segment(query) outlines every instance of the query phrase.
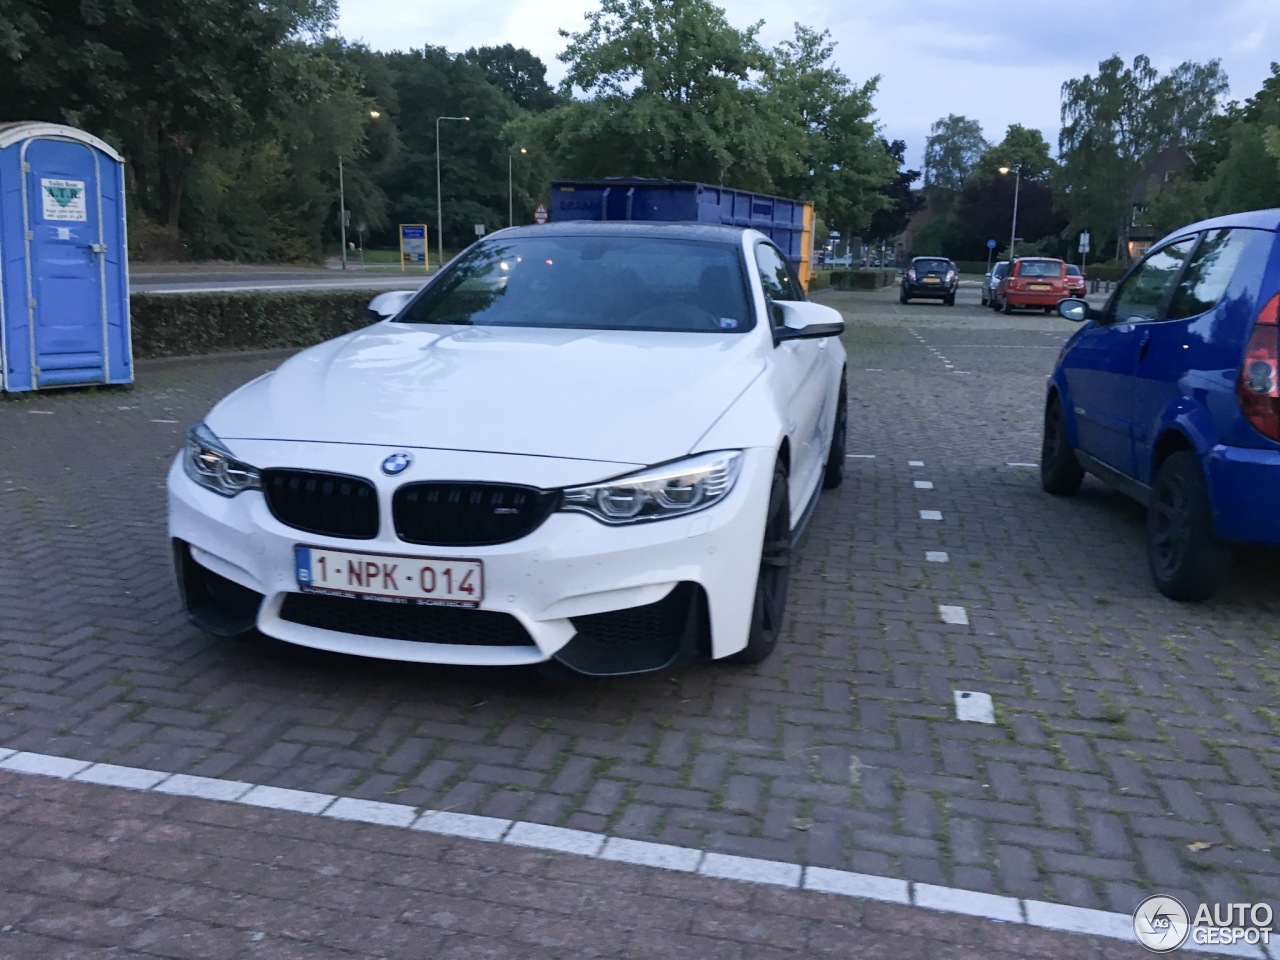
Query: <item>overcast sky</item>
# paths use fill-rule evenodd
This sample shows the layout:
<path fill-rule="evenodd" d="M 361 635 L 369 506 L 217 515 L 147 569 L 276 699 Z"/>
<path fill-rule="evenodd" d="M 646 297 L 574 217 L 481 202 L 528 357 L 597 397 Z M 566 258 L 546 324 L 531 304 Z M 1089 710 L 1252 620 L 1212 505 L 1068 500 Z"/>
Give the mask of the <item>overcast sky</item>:
<path fill-rule="evenodd" d="M 979 0 L 788 0 L 784 3 L 755 0 L 721 0 L 730 22 L 740 28 L 763 18 L 762 41 L 770 46 L 793 35 L 794 22 L 831 30 L 838 66 L 857 83 L 879 74 L 881 80 L 874 104 L 883 135 L 907 141 L 909 165 L 919 167 L 931 123 L 951 112 L 978 119 L 988 140 L 999 141 L 1011 122 L 1040 129 L 1056 153 L 1061 83 L 1097 71 L 1098 62 L 1116 52 L 1128 62 L 1145 52 L 1162 73 L 1184 61 L 1220 58 L 1231 85 L 1230 98 L 1244 100 L 1258 91 L 1273 59 L 1280 59 L 1280 0 L 1066 0 L 1062 3 Z M 509 43 L 528 48 L 548 65 L 548 80 L 555 86 L 566 68 L 556 57 L 566 46 L 557 29 L 582 30 L 585 12 L 598 6 L 597 0 L 509 0 L 493 3 L 392 0 L 340 0 L 339 33 L 383 51 L 438 45 L 458 53 L 470 47 Z"/>

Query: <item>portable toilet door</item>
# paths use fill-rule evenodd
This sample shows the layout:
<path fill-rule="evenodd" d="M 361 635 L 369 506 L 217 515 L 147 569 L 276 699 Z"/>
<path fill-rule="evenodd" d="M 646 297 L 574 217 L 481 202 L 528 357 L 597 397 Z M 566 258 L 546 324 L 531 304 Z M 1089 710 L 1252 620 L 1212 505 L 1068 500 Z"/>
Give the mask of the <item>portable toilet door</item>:
<path fill-rule="evenodd" d="M 11 392 L 72 385 L 133 382 L 128 303 L 127 248 L 123 188 L 123 159 L 106 142 L 75 128 L 40 122 L 0 124 L 0 387 Z"/>

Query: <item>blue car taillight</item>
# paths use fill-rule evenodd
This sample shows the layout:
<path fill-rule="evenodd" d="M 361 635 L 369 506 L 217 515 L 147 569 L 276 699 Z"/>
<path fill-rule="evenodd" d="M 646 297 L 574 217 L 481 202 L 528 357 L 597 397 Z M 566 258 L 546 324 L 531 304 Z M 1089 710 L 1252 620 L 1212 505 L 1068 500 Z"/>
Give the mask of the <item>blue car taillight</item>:
<path fill-rule="evenodd" d="M 1259 312 L 1246 348 L 1237 380 L 1236 395 L 1242 413 L 1253 427 L 1270 439 L 1280 441 L 1280 322 L 1280 293 L 1276 293 Z"/>

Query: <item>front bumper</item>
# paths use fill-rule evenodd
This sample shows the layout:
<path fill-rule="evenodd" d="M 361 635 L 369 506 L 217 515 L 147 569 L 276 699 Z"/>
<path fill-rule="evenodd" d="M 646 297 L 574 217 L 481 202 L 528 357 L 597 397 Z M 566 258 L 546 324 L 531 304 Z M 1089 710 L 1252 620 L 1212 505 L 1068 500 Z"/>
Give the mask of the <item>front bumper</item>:
<path fill-rule="evenodd" d="M 411 662 L 490 665 L 532 664 L 555 658 L 587 673 L 627 673 L 660 668 L 691 652 L 719 658 L 741 650 L 747 639 L 774 456 L 772 450 L 744 450 L 742 470 L 732 494 L 713 507 L 691 515 L 632 526 L 608 526 L 582 513 L 554 513 L 530 534 L 510 543 L 476 547 L 417 546 L 396 538 L 390 518 L 392 495 L 402 479 L 365 475 L 377 488 L 381 515 L 378 537 L 366 541 L 309 534 L 277 521 L 261 492 L 249 491 L 229 500 L 200 487 L 186 476 L 179 456 L 168 473 L 169 523 L 179 581 L 190 616 L 202 627 L 224 634 L 255 628 L 276 639 L 323 650 Z M 295 545 L 412 557 L 474 559 L 484 564 L 485 596 L 478 608 L 398 607 L 361 599 L 319 597 L 298 592 L 294 552 Z M 501 456 L 432 451 L 433 473 L 446 477 L 501 473 Z M 351 473 L 331 463 L 336 445 L 297 445 L 314 453 L 311 468 Z"/>
<path fill-rule="evenodd" d="M 1223 540 L 1266 545 L 1280 545 L 1280 509 L 1276 504 L 1275 491 L 1280 488 L 1280 451 L 1218 445 L 1211 449 L 1205 460 L 1205 468 L 1213 509 L 1216 534 Z"/>

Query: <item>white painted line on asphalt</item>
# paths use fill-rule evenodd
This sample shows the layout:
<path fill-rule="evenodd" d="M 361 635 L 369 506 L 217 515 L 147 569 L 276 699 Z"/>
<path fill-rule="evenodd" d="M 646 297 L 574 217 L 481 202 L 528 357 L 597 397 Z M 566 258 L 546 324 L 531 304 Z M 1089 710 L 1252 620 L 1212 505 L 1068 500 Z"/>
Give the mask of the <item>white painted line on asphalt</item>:
<path fill-rule="evenodd" d="M 949 562 L 949 554 L 945 551 L 926 551 L 925 557 L 928 562 L 943 563 Z"/>
<path fill-rule="evenodd" d="M 98 763 L 70 777 L 74 780 L 139 790 L 150 790 L 168 777 L 164 773 L 135 767 Z"/>
<path fill-rule="evenodd" d="M 703 856 L 703 851 L 697 849 L 609 836 L 599 854 L 600 859 L 686 872 L 695 872 Z"/>
<path fill-rule="evenodd" d="M 866 368 L 865 372 L 883 372 L 882 368 Z"/>
<path fill-rule="evenodd" d="M 324 811 L 324 816 L 341 820 L 363 822 L 386 826 L 409 827 L 416 818 L 416 811 L 407 805 L 352 798 L 339 798 L 334 804 Z"/>
<path fill-rule="evenodd" d="M 1036 463 L 1024 462 L 1008 462 L 1006 466 L 1018 468 L 1035 468 L 1040 465 Z"/>
<path fill-rule="evenodd" d="M 945 363 L 944 366 L 948 369 L 954 369 L 954 364 L 950 363 Z"/>
<path fill-rule="evenodd" d="M 800 886 L 802 871 L 801 865 L 716 853 L 706 853 L 698 869 L 698 874 L 726 879 L 796 888 Z"/>
<path fill-rule="evenodd" d="M 1026 917 L 1029 924 L 1055 930 L 1074 933 L 1095 934 L 1121 939 L 1133 937 L 1133 925 L 1132 918 L 1127 919 L 1120 915 L 1097 910 L 1038 901 L 1026 901 Z"/>
<path fill-rule="evenodd" d="M 26 412 L 30 414 L 37 415 L 53 415 L 55 411 L 41 410 L 31 410 Z"/>
<path fill-rule="evenodd" d="M 273 809 L 313 814 L 319 814 L 337 800 L 336 796 L 306 791 L 260 785 L 254 787 L 237 802 Z"/>
<path fill-rule="evenodd" d="M 920 510 L 919 513 L 920 519 L 932 521 L 941 521 L 943 518 L 941 511 L 933 510 Z"/>
<path fill-rule="evenodd" d="M 974 691 L 958 691 L 953 691 L 957 719 L 961 721 L 989 724 L 995 724 L 994 704 L 990 695 L 982 692 Z"/>
<path fill-rule="evenodd" d="M 525 822 L 516 822 L 503 839 L 503 842 L 515 845 L 594 857 L 598 855 L 605 841 L 605 837 L 601 834 L 578 830 Z"/>
<path fill-rule="evenodd" d="M 229 802 L 237 801 L 253 788 L 253 784 L 240 781 L 231 781 L 176 773 L 153 788 L 155 792 L 196 798 Z"/>
<path fill-rule="evenodd" d="M 945 623 L 956 625 L 968 625 L 969 621 L 966 609 L 962 606 L 948 605 L 939 605 L 938 609 L 941 620 Z"/>
<path fill-rule="evenodd" d="M 754 883 L 766 883 L 855 898 L 901 902 L 900 891 L 910 889 L 912 905 L 940 912 L 991 918 L 1075 934 L 1087 917 L 1087 934 L 1133 943 L 1132 915 L 1097 911 L 1034 900 L 1020 900 L 963 889 L 918 883 L 774 861 L 761 860 L 613 837 L 581 831 L 562 831 L 599 839 L 599 845 L 589 844 L 586 856 L 643 866 L 689 871 L 699 859 L 698 874 Z M 234 781 L 153 771 L 164 779 L 149 792 L 261 806 L 256 800 L 275 794 L 312 796 L 339 804 L 345 799 Z M 541 825 L 445 811 L 425 810 L 409 829 L 488 842 L 500 841 L 505 833 L 518 827 L 548 829 Z M 0 769 L 13 773 L 64 778 L 92 766 L 91 762 L 17 751 L 0 746 Z M 1219 947 L 1218 954 L 1261 958 L 1259 951 L 1241 953 L 1239 948 Z M 1274 943 L 1269 951 L 1272 960 L 1280 960 L 1280 952 Z M 1195 952 L 1213 953 L 1214 947 L 1194 947 Z M 409 818 L 399 814 L 392 819 L 402 824 Z M 295 810 L 300 815 L 316 815 L 310 810 Z M 414 813 L 419 809 L 405 805 L 404 809 Z M 353 804 L 372 803 L 349 798 Z"/>
<path fill-rule="evenodd" d="M 151 422 L 159 424 L 175 424 L 180 421 L 168 419 L 152 419 Z"/>
<path fill-rule="evenodd" d="M 924 481 L 918 480 L 913 482 L 914 488 L 922 490 L 930 490 L 934 489 L 934 484 L 930 481 Z"/>
<path fill-rule="evenodd" d="M 906 904 L 910 903 L 908 881 L 818 867 L 807 867 L 804 872 L 803 889 L 887 902 Z"/>
<path fill-rule="evenodd" d="M 513 824 L 511 820 L 443 811 L 428 810 L 416 821 L 412 824 L 412 829 L 446 835 L 493 842 L 500 840 Z"/>
<path fill-rule="evenodd" d="M 914 901 L 917 906 L 1009 922 L 1024 922 L 1022 905 L 1017 899 L 985 893 L 919 883 L 914 883 Z"/>
<path fill-rule="evenodd" d="M 925 461 L 912 460 L 908 462 L 908 466 L 915 467 L 925 467 Z"/>
<path fill-rule="evenodd" d="M 90 766 L 89 762 L 61 757 L 25 752 L 16 752 L 0 762 L 0 768 L 17 772 L 61 778 L 68 778 Z"/>

